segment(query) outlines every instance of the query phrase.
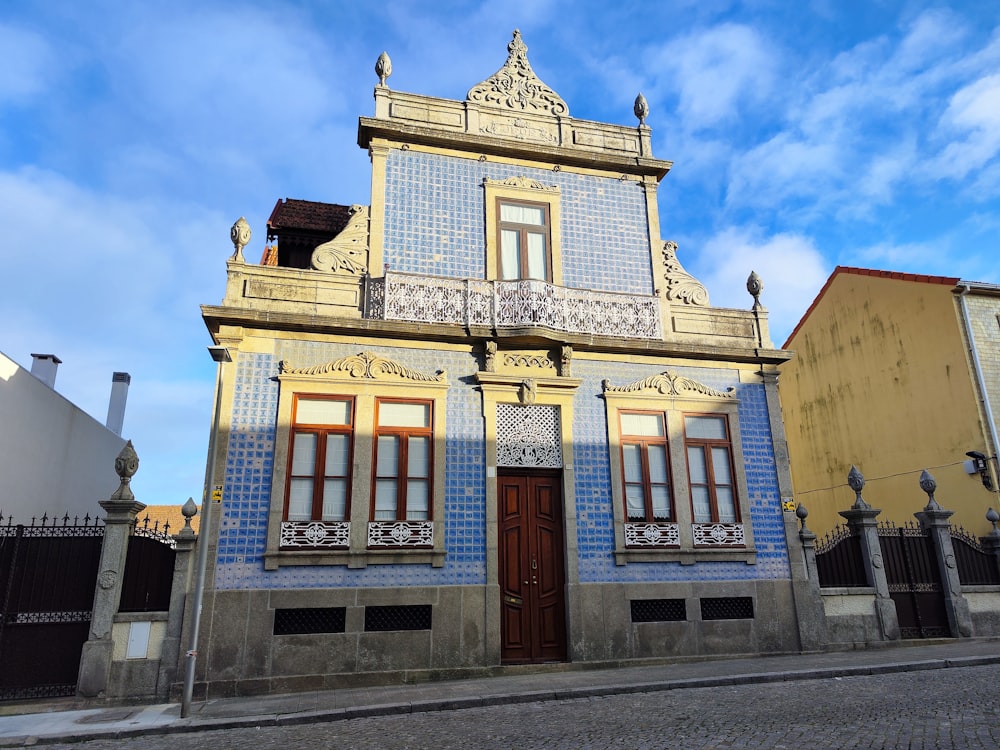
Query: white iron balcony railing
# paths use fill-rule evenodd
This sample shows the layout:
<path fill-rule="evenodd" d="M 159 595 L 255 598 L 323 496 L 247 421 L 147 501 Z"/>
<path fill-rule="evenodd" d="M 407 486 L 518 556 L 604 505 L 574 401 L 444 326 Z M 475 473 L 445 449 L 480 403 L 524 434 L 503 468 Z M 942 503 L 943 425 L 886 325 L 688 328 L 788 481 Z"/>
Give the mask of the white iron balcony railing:
<path fill-rule="evenodd" d="M 448 323 L 495 328 L 538 326 L 560 331 L 639 339 L 662 340 L 662 328 L 658 298 L 651 295 L 633 295 L 566 288 L 535 280 L 507 281 L 490 281 L 414 275 L 387 271 L 383 278 L 370 278 L 367 283 L 365 318 L 430 323 Z"/>

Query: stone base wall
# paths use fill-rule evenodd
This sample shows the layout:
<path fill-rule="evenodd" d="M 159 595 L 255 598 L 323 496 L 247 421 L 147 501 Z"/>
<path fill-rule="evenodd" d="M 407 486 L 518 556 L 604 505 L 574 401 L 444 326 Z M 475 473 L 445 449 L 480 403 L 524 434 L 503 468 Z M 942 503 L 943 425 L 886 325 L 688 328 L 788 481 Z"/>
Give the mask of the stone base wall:
<path fill-rule="evenodd" d="M 823 605 L 826 617 L 826 626 L 830 647 L 879 642 L 883 640 L 876 610 L 874 588 L 822 588 Z"/>
<path fill-rule="evenodd" d="M 206 639 L 199 658 L 195 694 L 198 699 L 306 690 L 489 674 L 500 667 L 499 634 L 487 632 L 487 618 L 494 617 L 496 590 L 481 585 L 392 589 L 335 589 L 207 592 L 205 605 Z M 617 662 L 639 659 L 678 658 L 714 655 L 795 652 L 800 649 L 789 581 L 628 584 L 579 584 L 567 586 L 567 640 L 570 663 Z M 285 635 L 274 635 L 275 609 L 344 607 L 344 632 Z M 429 630 L 365 632 L 365 607 L 372 606 L 431 605 L 432 624 Z M 683 621 L 632 622 L 631 600 L 683 600 Z M 702 599 L 741 598 L 740 606 L 751 608 L 733 619 L 702 620 Z"/>

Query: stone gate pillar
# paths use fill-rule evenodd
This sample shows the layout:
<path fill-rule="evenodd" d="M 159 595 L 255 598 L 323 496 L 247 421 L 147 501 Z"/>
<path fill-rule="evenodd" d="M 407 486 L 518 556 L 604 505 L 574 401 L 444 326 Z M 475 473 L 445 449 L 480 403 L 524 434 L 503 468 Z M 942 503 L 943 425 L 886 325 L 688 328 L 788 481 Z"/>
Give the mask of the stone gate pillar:
<path fill-rule="evenodd" d="M 848 478 L 848 484 L 856 495 L 856 500 L 851 509 L 839 513 L 846 521 L 853 534 L 859 538 L 865 570 L 869 585 L 874 589 L 876 614 L 884 640 L 896 640 L 900 638 L 900 632 L 895 604 L 891 598 L 888 586 L 877 528 L 877 517 L 882 510 L 873 508 L 864 500 L 861 493 L 864 486 L 864 477 L 856 467 L 852 465 Z"/>
<path fill-rule="evenodd" d="M 185 519 L 185 525 L 179 533 L 173 536 L 175 543 L 175 557 L 167 624 L 162 648 L 156 692 L 157 697 L 163 700 L 168 700 L 171 685 L 177 682 L 177 676 L 180 666 L 181 642 L 184 614 L 194 559 L 192 552 L 199 537 L 191 528 L 191 520 L 197 513 L 197 506 L 190 497 L 181 509 Z"/>
<path fill-rule="evenodd" d="M 920 476 L 920 487 L 929 497 L 928 503 L 921 512 L 914 514 L 923 529 L 931 538 L 940 576 L 949 628 L 952 637 L 968 637 L 972 635 L 972 621 L 967 601 L 963 595 L 954 552 L 949 519 L 953 512 L 942 508 L 935 500 L 936 481 L 925 469 Z"/>
<path fill-rule="evenodd" d="M 820 648 L 827 643 L 829 639 L 826 624 L 826 618 L 819 581 L 815 549 L 816 535 L 806 527 L 807 509 L 799 502 L 794 513 L 801 525 L 798 535 L 802 550 L 802 564 L 804 568 L 804 578 L 793 577 L 793 586 L 800 590 L 796 592 L 796 601 L 798 606 L 799 630 L 803 650 L 812 650 Z"/>
<path fill-rule="evenodd" d="M 110 498 L 99 503 L 106 512 L 104 536 L 88 641 L 83 645 L 77 690 L 85 697 L 96 697 L 105 692 L 108 686 L 113 652 L 112 625 L 119 608 L 129 538 L 138 513 L 147 506 L 136 500 L 129 484 L 140 463 L 130 440 L 115 459 L 115 469 L 120 478 L 120 486 Z"/>

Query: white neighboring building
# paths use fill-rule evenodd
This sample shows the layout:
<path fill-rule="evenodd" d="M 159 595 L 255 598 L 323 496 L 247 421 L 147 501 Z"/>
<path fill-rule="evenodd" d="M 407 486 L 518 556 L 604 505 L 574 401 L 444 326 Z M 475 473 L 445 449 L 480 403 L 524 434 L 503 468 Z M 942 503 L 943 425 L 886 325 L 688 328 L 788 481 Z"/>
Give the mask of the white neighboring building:
<path fill-rule="evenodd" d="M 93 516 L 101 512 L 98 502 L 107 499 L 119 485 L 113 462 L 126 442 L 114 429 L 105 426 L 54 390 L 55 373 L 60 360 L 53 355 L 35 355 L 31 373 L 0 352 L 0 510 L 5 524 L 10 516 L 15 523 L 30 523 L 32 516 Z M 114 373 L 108 424 L 120 430 L 129 379 L 128 373 Z"/>

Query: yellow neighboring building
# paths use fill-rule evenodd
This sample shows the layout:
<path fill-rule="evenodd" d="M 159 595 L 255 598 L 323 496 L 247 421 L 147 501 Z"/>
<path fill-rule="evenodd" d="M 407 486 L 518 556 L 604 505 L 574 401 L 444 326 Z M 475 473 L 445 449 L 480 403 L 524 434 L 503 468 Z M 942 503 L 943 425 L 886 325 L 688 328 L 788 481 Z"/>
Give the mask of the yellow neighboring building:
<path fill-rule="evenodd" d="M 880 521 L 909 522 L 927 501 L 917 484 L 921 470 L 928 469 L 938 481 L 938 503 L 955 512 L 951 522 L 981 536 L 992 528 L 984 517 L 989 506 L 997 506 L 996 426 L 1000 401 L 1000 287 L 950 278 L 844 267 L 837 267 L 783 347 L 796 353 L 782 371 L 780 387 L 796 499 L 809 510 L 809 528 L 822 535 L 844 520 L 837 513 L 850 507 L 855 498 L 846 481 L 852 463 L 866 476 L 865 500 L 882 511 Z M 977 464 L 970 452 L 986 457 Z"/>

